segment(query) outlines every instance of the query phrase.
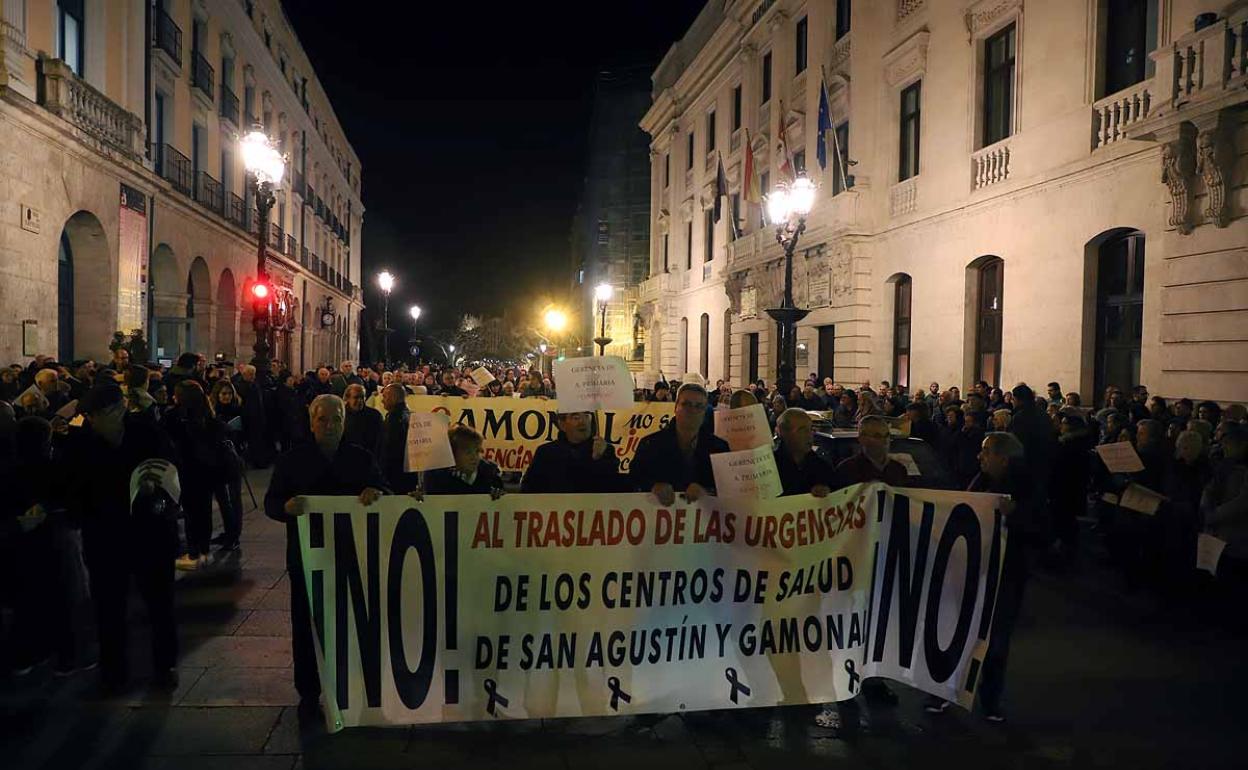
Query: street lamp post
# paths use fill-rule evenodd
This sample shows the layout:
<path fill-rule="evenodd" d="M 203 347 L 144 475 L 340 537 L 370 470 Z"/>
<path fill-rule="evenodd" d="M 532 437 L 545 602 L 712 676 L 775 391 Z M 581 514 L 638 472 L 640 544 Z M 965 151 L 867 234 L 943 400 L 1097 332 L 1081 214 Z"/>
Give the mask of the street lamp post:
<path fill-rule="evenodd" d="M 271 311 L 272 293 L 266 267 L 269 214 L 275 201 L 274 188 L 280 185 L 284 175 L 285 159 L 262 129 L 258 125 L 240 139 L 240 148 L 245 168 L 255 179 L 258 232 L 257 273 L 252 289 L 253 315 L 252 324 L 255 337 L 252 363 L 261 377 L 268 376 L 272 334 Z"/>
<path fill-rule="evenodd" d="M 607 304 L 613 296 L 614 289 L 610 284 L 602 283 L 595 287 L 595 296 L 600 306 L 600 333 L 598 337 L 593 340 L 599 347 L 599 356 L 605 356 L 605 347 L 612 342 L 612 339 L 606 336 L 606 322 Z"/>
<path fill-rule="evenodd" d="M 796 324 L 808 314 L 809 309 L 795 307 L 792 294 L 794 251 L 806 227 L 806 217 L 813 206 L 815 195 L 815 185 L 803 175 L 789 185 L 781 185 L 767 197 L 768 218 L 776 224 L 776 239 L 785 251 L 785 272 L 784 293 L 779 307 L 767 309 L 767 313 L 777 322 L 778 354 L 776 379 L 777 391 L 786 397 L 795 383 L 796 359 Z"/>
<path fill-rule="evenodd" d="M 544 320 L 546 328 L 550 335 L 552 341 L 558 338 L 567 326 L 567 316 L 563 311 L 556 308 L 549 308 L 544 315 Z M 556 344 L 550 354 L 551 359 L 558 356 L 559 348 Z M 551 374 L 550 370 L 544 370 L 543 374 Z M 550 366 L 553 368 L 553 359 Z"/>
<path fill-rule="evenodd" d="M 422 311 L 420 307 L 416 305 L 409 306 L 409 313 L 413 322 L 412 352 L 413 358 L 413 366 L 418 365 L 418 321 Z"/>
<path fill-rule="evenodd" d="M 395 283 L 395 279 L 393 275 L 387 271 L 382 271 L 377 277 L 378 284 L 383 294 L 383 357 L 388 365 L 390 364 L 389 345 L 391 331 L 388 320 L 388 300 Z"/>

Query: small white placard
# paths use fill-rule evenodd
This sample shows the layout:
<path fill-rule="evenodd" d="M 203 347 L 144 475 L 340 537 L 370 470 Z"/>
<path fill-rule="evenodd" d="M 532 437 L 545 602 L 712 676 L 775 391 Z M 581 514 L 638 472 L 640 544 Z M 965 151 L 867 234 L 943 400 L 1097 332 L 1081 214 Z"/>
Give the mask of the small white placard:
<path fill-rule="evenodd" d="M 758 403 L 734 409 L 717 409 L 714 413 L 714 434 L 727 442 L 733 452 L 766 446 L 770 447 L 772 439 L 771 430 L 763 406 Z"/>
<path fill-rule="evenodd" d="M 1131 482 L 1123 492 L 1119 501 L 1120 507 L 1136 511 L 1148 515 L 1155 515 L 1161 503 L 1166 500 L 1165 496 L 1145 487 Z"/>
<path fill-rule="evenodd" d="M 479 367 L 471 372 L 471 376 L 474 382 L 480 387 L 484 387 L 496 379 L 485 367 Z"/>
<path fill-rule="evenodd" d="M 1196 568 L 1216 575 L 1218 563 L 1226 546 L 1226 542 L 1212 535 L 1205 533 L 1200 533 L 1198 537 L 1196 559 Z"/>
<path fill-rule="evenodd" d="M 1143 464 L 1135 450 L 1134 446 L 1128 442 L 1116 442 L 1097 446 L 1096 451 L 1104 463 L 1107 469 L 1112 473 L 1134 473 L 1144 469 Z"/>
<path fill-rule="evenodd" d="M 449 425 L 449 416 L 443 413 L 413 413 L 409 415 L 408 426 L 405 470 L 409 472 L 429 470 L 454 466 L 454 458 L 448 435 Z"/>
<path fill-rule="evenodd" d="M 617 356 L 571 358 L 554 362 L 554 371 L 560 411 L 564 413 L 609 410 L 631 409 L 634 403 L 632 378 L 623 359 Z"/>
<path fill-rule="evenodd" d="M 772 449 L 768 446 L 751 449 L 710 455 L 718 497 L 732 499 L 763 499 L 781 496 L 782 486 Z"/>

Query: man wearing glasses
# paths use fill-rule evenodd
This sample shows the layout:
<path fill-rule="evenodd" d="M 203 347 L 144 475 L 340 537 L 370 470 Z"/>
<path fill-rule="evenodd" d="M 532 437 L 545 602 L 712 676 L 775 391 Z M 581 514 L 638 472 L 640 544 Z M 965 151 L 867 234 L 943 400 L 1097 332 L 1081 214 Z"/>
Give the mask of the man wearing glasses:
<path fill-rule="evenodd" d="M 681 492 L 686 501 L 692 502 L 714 490 L 714 480 L 710 455 L 729 451 L 729 445 L 723 439 L 701 430 L 707 415 L 708 395 L 704 387 L 696 383 L 684 383 L 677 392 L 674 418 L 666 427 L 640 440 L 628 476 L 634 489 L 654 493 L 661 504 L 668 506 L 674 504 L 676 492 Z"/>

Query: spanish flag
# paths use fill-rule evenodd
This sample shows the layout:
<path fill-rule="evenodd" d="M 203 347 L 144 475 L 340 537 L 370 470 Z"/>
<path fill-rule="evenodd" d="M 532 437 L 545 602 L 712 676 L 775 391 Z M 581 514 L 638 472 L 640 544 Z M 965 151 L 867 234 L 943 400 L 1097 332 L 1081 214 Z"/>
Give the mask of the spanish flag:
<path fill-rule="evenodd" d="M 745 129 L 745 141 L 742 177 L 743 198 L 745 202 L 753 204 L 762 204 L 762 199 L 759 178 L 756 172 L 753 151 L 748 129 Z"/>

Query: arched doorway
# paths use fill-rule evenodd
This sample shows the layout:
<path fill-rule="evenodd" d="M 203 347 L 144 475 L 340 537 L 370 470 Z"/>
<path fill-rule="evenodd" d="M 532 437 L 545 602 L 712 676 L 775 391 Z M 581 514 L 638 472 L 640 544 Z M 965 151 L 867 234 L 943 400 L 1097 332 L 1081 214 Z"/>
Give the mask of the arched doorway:
<path fill-rule="evenodd" d="M 1145 259 L 1145 236 L 1138 230 L 1120 229 L 1101 234 L 1089 244 L 1095 251 L 1095 322 L 1093 371 L 1093 397 L 1098 404 L 1106 387 L 1115 386 L 1125 390 L 1139 383 L 1143 317 Z"/>
<path fill-rule="evenodd" d="M 190 336 L 185 350 L 211 355 L 212 351 L 208 349 L 213 343 L 213 314 L 210 273 L 206 261 L 203 257 L 196 257 L 192 263 L 187 278 L 187 310 L 186 315 L 189 320 Z"/>
<path fill-rule="evenodd" d="M 1004 302 L 1003 294 L 1004 280 L 1004 262 L 999 256 L 985 255 L 971 262 L 967 269 L 967 300 L 965 305 L 968 315 L 966 330 L 969 338 L 966 349 L 971 352 L 970 370 L 973 383 L 982 380 L 995 387 L 1000 387 L 1002 369 Z"/>
<path fill-rule="evenodd" d="M 173 251 L 167 244 L 161 243 L 152 252 L 149 282 L 152 324 L 151 344 L 154 357 L 160 362 L 171 362 L 187 349 L 190 333 L 187 312 L 188 293 L 187 280 L 183 278 Z"/>
<path fill-rule="evenodd" d="M 216 309 L 217 313 L 217 321 L 215 333 L 215 352 L 221 352 L 228 360 L 234 360 L 237 351 L 238 325 L 238 302 L 237 287 L 231 270 L 227 268 L 222 273 L 218 281 Z"/>
<path fill-rule="evenodd" d="M 58 331 L 57 358 L 64 363 L 73 360 L 74 342 L 74 283 L 72 249 L 67 233 L 63 231 L 60 238 L 58 253 Z"/>
<path fill-rule="evenodd" d="M 89 357 L 105 358 L 115 325 L 117 293 L 116 286 L 112 285 L 113 272 L 110 268 L 109 249 L 102 224 L 94 214 L 80 210 L 67 220 L 58 242 L 57 303 L 57 357 L 63 361 Z"/>
<path fill-rule="evenodd" d="M 910 389 L 911 351 L 911 325 L 912 279 L 910 275 L 903 273 L 898 273 L 889 278 L 887 283 L 892 284 L 892 311 L 891 316 L 893 337 L 892 354 L 892 382 L 898 389 Z"/>

